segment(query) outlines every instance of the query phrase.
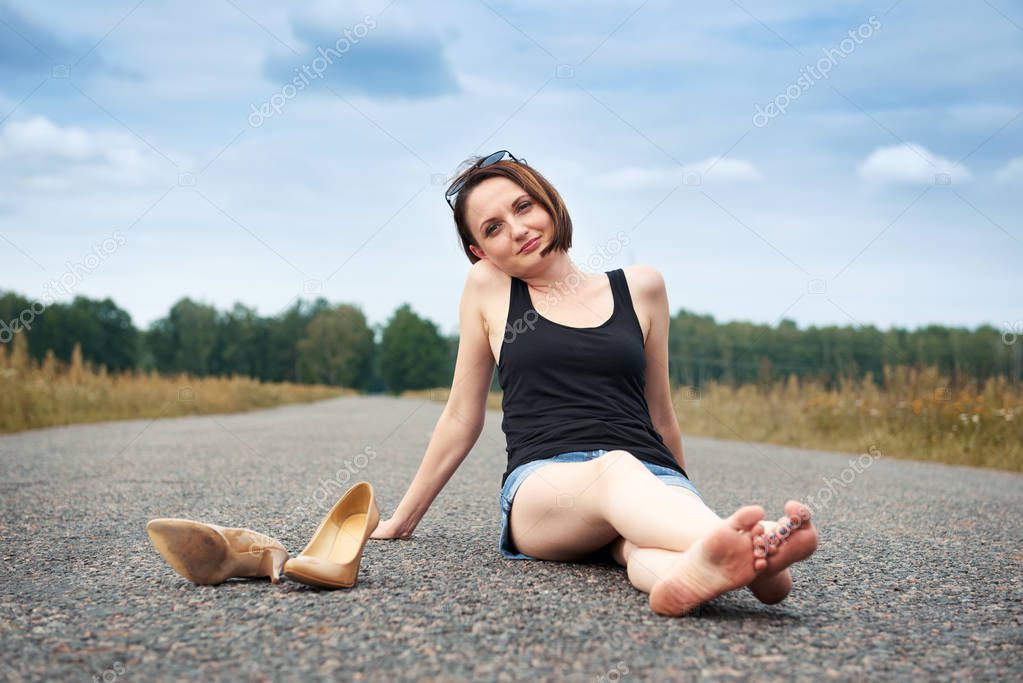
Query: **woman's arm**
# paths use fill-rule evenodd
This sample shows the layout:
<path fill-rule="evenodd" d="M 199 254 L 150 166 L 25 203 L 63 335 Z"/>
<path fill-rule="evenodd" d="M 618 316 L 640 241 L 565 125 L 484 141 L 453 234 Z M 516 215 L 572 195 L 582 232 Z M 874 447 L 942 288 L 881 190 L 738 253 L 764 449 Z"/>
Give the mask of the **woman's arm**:
<path fill-rule="evenodd" d="M 638 265 L 630 267 L 637 285 L 635 289 L 650 319 L 650 323 L 645 346 L 646 367 L 645 378 L 645 396 L 653 425 L 673 454 L 678 465 L 685 470 L 685 461 L 679 425 L 673 405 L 668 370 L 668 334 L 670 318 L 665 282 L 660 272 L 649 266 Z"/>
<path fill-rule="evenodd" d="M 373 533 L 371 538 L 397 538 L 408 539 L 434 500 L 460 465 L 481 434 L 483 426 L 465 422 L 445 411 L 438 422 L 418 470 L 404 496 L 390 519 L 381 522 Z"/>
<path fill-rule="evenodd" d="M 472 267 L 466 281 L 460 306 L 460 331 L 459 344 L 451 390 L 446 404 L 417 472 L 390 520 L 382 520 L 370 538 L 410 538 L 414 530 L 434 500 L 463 461 L 483 431 L 487 398 L 493 374 L 494 359 L 483 325 L 481 302 L 493 275 L 485 271 L 489 264 L 478 268 L 480 261 Z"/>

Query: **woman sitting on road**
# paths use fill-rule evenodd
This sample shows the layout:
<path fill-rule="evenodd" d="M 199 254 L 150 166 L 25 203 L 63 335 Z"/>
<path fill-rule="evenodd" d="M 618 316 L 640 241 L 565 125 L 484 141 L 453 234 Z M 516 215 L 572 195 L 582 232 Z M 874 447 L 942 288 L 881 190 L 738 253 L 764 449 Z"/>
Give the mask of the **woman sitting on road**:
<path fill-rule="evenodd" d="M 807 506 L 789 500 L 779 522 L 763 521 L 764 510 L 755 504 L 741 507 L 724 521 L 708 507 L 686 475 L 680 431 L 671 400 L 667 362 L 669 311 L 664 280 L 656 269 L 639 264 L 599 274 L 585 273 L 569 258 L 573 225 L 559 193 L 540 173 L 504 150 L 477 160 L 457 177 L 447 194 L 462 245 L 471 263 L 460 305 L 460 339 L 451 393 L 416 475 L 392 517 L 380 523 L 371 539 L 407 538 L 482 433 L 487 399 L 495 361 L 503 392 L 503 425 L 509 461 L 502 480 L 500 550 L 507 559 L 580 561 L 605 551 L 625 568 L 634 587 L 649 594 L 650 607 L 659 614 L 680 615 L 726 592 L 747 586 L 760 601 L 774 604 L 784 599 L 793 587 L 788 566 L 813 554 L 818 541 Z"/>

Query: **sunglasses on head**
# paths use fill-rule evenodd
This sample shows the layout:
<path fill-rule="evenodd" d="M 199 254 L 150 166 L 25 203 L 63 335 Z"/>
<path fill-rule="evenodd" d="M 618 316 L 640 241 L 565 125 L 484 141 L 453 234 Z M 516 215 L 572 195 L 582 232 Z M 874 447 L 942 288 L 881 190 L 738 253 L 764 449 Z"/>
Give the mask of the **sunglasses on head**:
<path fill-rule="evenodd" d="M 506 150 L 500 150 L 476 161 L 469 169 L 481 169 L 508 158 L 517 163 L 526 165 L 526 160 L 517 158 Z M 453 211 L 457 195 L 471 175 L 464 171 L 460 174 L 463 177 L 453 184 L 445 194 L 445 198 Z"/>

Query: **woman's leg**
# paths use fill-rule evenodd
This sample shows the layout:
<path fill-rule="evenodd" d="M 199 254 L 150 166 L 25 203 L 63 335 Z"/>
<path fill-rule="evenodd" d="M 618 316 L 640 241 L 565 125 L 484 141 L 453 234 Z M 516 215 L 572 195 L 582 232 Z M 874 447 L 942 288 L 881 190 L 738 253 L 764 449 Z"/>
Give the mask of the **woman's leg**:
<path fill-rule="evenodd" d="M 787 567 L 810 556 L 817 548 L 818 536 L 809 518 L 809 509 L 795 501 L 791 500 L 785 505 L 786 515 L 777 522 L 762 521 L 759 525 L 766 539 L 773 534 L 782 541 L 779 546 L 769 547 L 763 562 L 768 566 L 747 586 L 760 601 L 769 604 L 776 604 L 785 599 L 792 589 L 792 579 Z M 646 592 L 679 561 L 681 553 L 657 548 L 641 548 L 620 536 L 609 545 L 608 550 L 617 563 L 625 567 L 634 586 Z M 788 531 L 782 526 L 793 515 L 800 518 L 798 533 Z"/>
<path fill-rule="evenodd" d="M 621 536 L 613 542 L 610 550 L 613 558 L 621 565 L 625 567 L 631 583 L 638 589 L 649 594 L 655 584 L 670 575 L 671 568 L 679 562 L 683 553 L 678 551 L 672 551 L 659 548 L 642 548 L 631 543 Z"/>
<path fill-rule="evenodd" d="M 634 545 L 622 537 L 618 537 L 611 545 L 609 549 L 613 558 L 627 570 L 627 574 L 634 587 L 649 594 L 655 585 L 671 575 L 672 568 L 677 566 L 684 553 L 657 548 L 645 548 Z M 760 601 L 769 604 L 775 604 L 782 601 L 790 593 L 792 586 L 791 575 L 786 567 L 774 572 L 766 571 L 755 578 L 747 586 Z M 765 527 L 773 523 L 761 522 Z"/>
<path fill-rule="evenodd" d="M 616 450 L 587 462 L 550 464 L 529 475 L 515 494 L 509 521 L 509 534 L 521 552 L 543 559 L 560 560 L 577 559 L 603 547 L 620 535 L 638 546 L 684 551 L 720 523 L 721 519 L 694 494 L 679 487 L 672 487 L 659 480 L 637 459 L 626 451 Z"/>
<path fill-rule="evenodd" d="M 626 451 L 616 450 L 590 461 L 578 463 L 554 463 L 532 473 L 518 489 L 511 512 L 510 533 L 515 544 L 525 553 L 545 559 L 556 559 L 551 554 L 562 554 L 574 559 L 589 554 L 621 536 L 640 547 L 684 551 L 721 523 L 722 519 L 694 493 L 682 487 L 667 485 L 656 477 L 637 459 Z M 764 527 L 776 525 L 765 521 Z"/>
<path fill-rule="evenodd" d="M 669 486 L 657 479 L 641 462 L 625 451 L 612 451 L 596 459 L 582 463 L 554 463 L 535 472 L 526 479 L 516 493 L 509 522 L 509 532 L 520 551 L 542 559 L 568 561 L 582 558 L 622 536 L 623 541 L 610 549 L 617 560 L 628 567 L 629 578 L 638 589 L 647 592 L 678 568 L 681 553 L 722 525 L 723 521 L 696 496 L 684 488 Z M 776 566 L 772 578 L 751 587 L 756 595 L 775 603 L 786 595 L 791 584 L 785 568 L 774 562 Z M 622 545 L 626 540 L 629 544 L 627 556 Z"/>

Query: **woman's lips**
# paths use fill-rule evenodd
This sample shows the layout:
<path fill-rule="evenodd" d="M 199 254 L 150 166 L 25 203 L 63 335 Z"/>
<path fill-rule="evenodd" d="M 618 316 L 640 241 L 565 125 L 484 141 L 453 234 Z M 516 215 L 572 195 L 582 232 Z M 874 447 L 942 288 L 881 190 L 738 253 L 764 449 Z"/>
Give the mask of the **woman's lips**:
<path fill-rule="evenodd" d="M 538 237 L 530 241 L 525 244 L 522 248 L 519 253 L 526 253 L 531 251 L 536 248 L 539 243 L 540 238 Z"/>

